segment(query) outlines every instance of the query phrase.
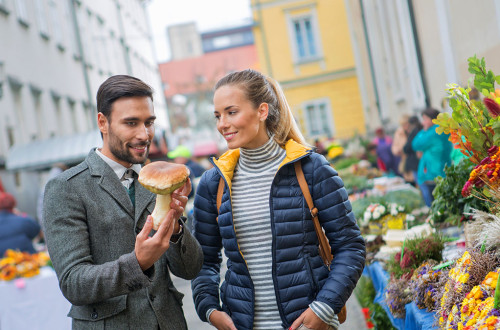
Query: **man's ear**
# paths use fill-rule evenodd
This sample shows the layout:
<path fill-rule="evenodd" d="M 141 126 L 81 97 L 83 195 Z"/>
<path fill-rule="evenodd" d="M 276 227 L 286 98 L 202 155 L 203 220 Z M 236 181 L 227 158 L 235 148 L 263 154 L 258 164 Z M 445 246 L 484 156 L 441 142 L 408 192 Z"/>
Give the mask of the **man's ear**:
<path fill-rule="evenodd" d="M 108 128 L 108 120 L 106 116 L 103 113 L 99 112 L 98 114 L 97 121 L 98 127 L 102 134 L 107 134 Z"/>
<path fill-rule="evenodd" d="M 267 119 L 269 111 L 269 107 L 267 103 L 266 104 L 265 102 L 260 104 L 258 109 L 259 117 L 260 121 L 264 121 Z"/>

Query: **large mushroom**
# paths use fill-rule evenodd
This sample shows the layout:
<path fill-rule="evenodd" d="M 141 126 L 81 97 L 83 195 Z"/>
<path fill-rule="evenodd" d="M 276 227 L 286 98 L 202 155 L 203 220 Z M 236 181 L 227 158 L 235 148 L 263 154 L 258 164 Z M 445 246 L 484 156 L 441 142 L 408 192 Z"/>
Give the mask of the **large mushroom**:
<path fill-rule="evenodd" d="M 188 168 L 184 165 L 162 161 L 155 161 L 144 166 L 139 173 L 138 181 L 147 189 L 156 194 L 157 194 L 155 207 L 152 213 L 153 221 L 153 229 L 157 230 L 170 209 L 171 197 L 172 192 L 184 185 L 188 178 L 190 173 Z"/>

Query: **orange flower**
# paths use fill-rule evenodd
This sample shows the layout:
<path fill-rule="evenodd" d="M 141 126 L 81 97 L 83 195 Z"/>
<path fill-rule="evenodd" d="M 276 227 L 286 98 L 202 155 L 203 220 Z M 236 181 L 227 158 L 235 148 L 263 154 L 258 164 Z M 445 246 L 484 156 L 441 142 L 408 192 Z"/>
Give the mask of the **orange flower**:
<path fill-rule="evenodd" d="M 16 277 L 17 271 L 16 267 L 13 265 L 6 265 L 0 269 L 0 279 L 3 280 L 8 281 L 13 279 Z"/>

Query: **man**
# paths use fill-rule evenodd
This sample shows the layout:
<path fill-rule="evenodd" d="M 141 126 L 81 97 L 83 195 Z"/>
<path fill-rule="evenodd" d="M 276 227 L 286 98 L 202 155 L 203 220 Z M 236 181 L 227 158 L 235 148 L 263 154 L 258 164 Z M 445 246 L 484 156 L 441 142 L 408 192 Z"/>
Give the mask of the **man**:
<path fill-rule="evenodd" d="M 45 192 L 43 216 L 47 246 L 64 295 L 73 305 L 69 313 L 73 320 L 73 329 L 187 329 L 186 323 L 182 309 L 182 295 L 173 286 L 169 272 L 184 279 L 193 279 L 201 269 L 203 256 L 199 244 L 187 230 L 183 230 L 183 220 L 178 220 L 185 207 L 191 184 L 187 183 L 172 194 L 172 208 L 156 232 L 152 232 L 151 212 L 154 208 L 155 196 L 139 184 L 136 178 L 142 164 L 146 161 L 153 136 L 155 118 L 151 88 L 140 80 L 131 76 L 120 75 L 111 77 L 100 86 L 97 94 L 98 124 L 103 140 L 102 148 L 92 149 L 84 161 L 48 182 Z"/>
<path fill-rule="evenodd" d="M 36 252 L 31 241 L 40 233 L 40 226 L 35 220 L 27 216 L 19 215 L 14 209 L 16 205 L 16 199 L 9 193 L 0 191 L 0 259 L 4 255 L 6 250 L 9 249 L 18 250 L 31 253 L 35 253 Z"/>

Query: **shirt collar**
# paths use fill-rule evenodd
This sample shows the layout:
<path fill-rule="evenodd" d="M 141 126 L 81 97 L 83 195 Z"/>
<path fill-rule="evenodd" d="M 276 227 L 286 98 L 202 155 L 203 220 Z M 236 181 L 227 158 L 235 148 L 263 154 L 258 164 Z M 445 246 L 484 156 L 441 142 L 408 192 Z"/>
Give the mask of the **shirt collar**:
<path fill-rule="evenodd" d="M 128 168 L 125 167 L 117 162 L 113 160 L 101 153 L 99 149 L 95 149 L 96 153 L 108 164 L 118 177 L 120 179 L 121 179 Z M 141 169 L 141 164 L 134 164 L 129 168 L 132 169 L 138 176 Z"/>

